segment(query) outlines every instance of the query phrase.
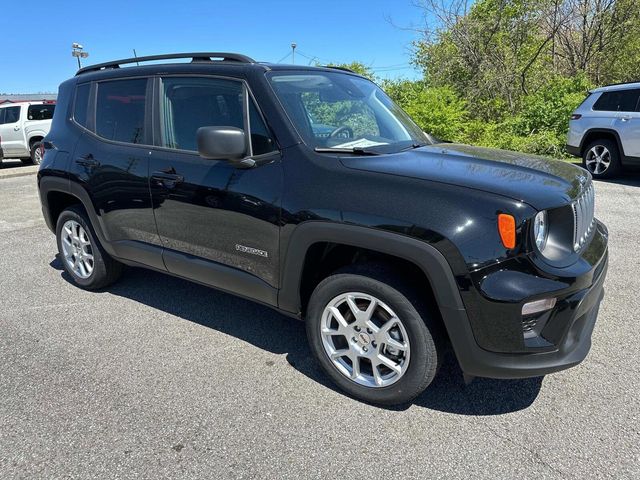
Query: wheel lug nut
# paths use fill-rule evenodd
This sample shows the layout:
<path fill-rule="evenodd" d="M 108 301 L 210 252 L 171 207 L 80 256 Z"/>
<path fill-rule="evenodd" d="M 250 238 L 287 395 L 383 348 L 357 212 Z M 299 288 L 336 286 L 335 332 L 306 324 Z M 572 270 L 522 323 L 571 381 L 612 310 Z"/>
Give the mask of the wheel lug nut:
<path fill-rule="evenodd" d="M 360 332 L 361 330 L 359 326 L 355 326 L 355 328 L 354 328 L 356 332 Z"/>
<path fill-rule="evenodd" d="M 367 347 L 363 347 L 363 351 L 366 352 L 368 352 L 368 348 Z"/>
<path fill-rule="evenodd" d="M 367 328 L 367 333 L 372 334 L 373 333 L 371 329 L 369 328 Z"/>
<path fill-rule="evenodd" d="M 374 341 L 373 340 L 371 344 L 373 348 L 374 346 L 374 348 L 377 347 L 377 343 Z"/>

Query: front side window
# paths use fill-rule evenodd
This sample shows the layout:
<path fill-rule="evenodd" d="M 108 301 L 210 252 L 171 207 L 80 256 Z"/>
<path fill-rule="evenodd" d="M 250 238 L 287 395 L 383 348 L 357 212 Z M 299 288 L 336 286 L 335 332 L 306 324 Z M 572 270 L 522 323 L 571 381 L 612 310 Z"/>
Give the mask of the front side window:
<path fill-rule="evenodd" d="M 17 123 L 19 120 L 21 106 L 13 106 L 11 107 L 6 107 L 0 110 L 0 124 L 8 124 Z"/>
<path fill-rule="evenodd" d="M 243 102 L 245 91 L 242 82 L 233 80 L 210 78 L 189 78 L 169 77 L 162 80 L 161 121 L 162 130 L 161 145 L 168 148 L 191 151 L 197 151 L 196 133 L 199 128 L 206 126 L 229 126 L 245 130 L 245 116 Z M 274 151 L 275 146 L 272 138 L 254 103 L 250 100 L 249 116 L 250 120 L 249 125 L 254 156 Z"/>
<path fill-rule="evenodd" d="M 271 72 L 269 79 L 274 90 L 292 122 L 307 144 L 319 150 L 334 149 L 334 150 L 375 149 L 380 148 L 386 152 L 397 151 L 415 144 L 421 145 L 431 143 L 418 126 L 375 84 L 363 78 L 348 74 L 335 72 L 284 72 Z"/>
<path fill-rule="evenodd" d="M 98 87 L 96 107 L 96 132 L 100 137 L 110 140 L 136 144 L 145 143 L 145 126 L 146 79 L 132 79 L 130 80 L 122 80 L 106 81 L 98 83 Z"/>
<path fill-rule="evenodd" d="M 55 108 L 55 104 L 42 104 L 38 105 L 31 105 L 28 107 L 27 118 L 34 121 L 41 120 L 49 120 L 53 118 Z"/>

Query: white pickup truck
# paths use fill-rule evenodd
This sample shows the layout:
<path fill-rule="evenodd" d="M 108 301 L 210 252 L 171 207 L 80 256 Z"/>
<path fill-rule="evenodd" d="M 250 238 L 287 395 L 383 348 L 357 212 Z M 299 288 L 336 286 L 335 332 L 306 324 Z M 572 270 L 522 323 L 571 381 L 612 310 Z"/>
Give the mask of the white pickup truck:
<path fill-rule="evenodd" d="M 34 102 L 23 102 L 0 105 L 0 169 L 4 158 L 19 158 L 25 163 L 32 163 L 39 164 L 42 158 L 41 141 L 49 132 L 55 107 L 55 101 L 38 101 Z"/>

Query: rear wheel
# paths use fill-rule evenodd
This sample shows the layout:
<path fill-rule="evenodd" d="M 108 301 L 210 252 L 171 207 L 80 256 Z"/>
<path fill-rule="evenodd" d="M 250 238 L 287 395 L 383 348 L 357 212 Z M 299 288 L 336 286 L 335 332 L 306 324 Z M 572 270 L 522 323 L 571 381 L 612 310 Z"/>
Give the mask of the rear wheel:
<path fill-rule="evenodd" d="M 107 254 L 100 244 L 83 209 L 79 206 L 74 205 L 63 211 L 58 218 L 56 232 L 59 254 L 66 272 L 71 276 L 75 284 L 87 290 L 94 290 L 102 288 L 115 282 L 121 274 L 123 266 Z"/>
<path fill-rule="evenodd" d="M 621 171 L 620 155 L 616 143 L 607 139 L 601 139 L 590 143 L 585 149 L 583 153 L 583 160 L 582 164 L 584 168 L 590 172 L 594 178 L 611 178 L 617 175 Z"/>
<path fill-rule="evenodd" d="M 384 281 L 358 274 L 336 274 L 325 279 L 315 289 L 310 300 L 306 322 L 308 338 L 313 352 L 323 369 L 340 388 L 352 396 L 367 402 L 385 405 L 401 404 L 410 401 L 422 392 L 433 381 L 439 362 L 439 354 L 433 332 L 428 326 L 431 322 L 426 312 L 421 316 L 403 292 Z"/>
<path fill-rule="evenodd" d="M 30 157 L 26 159 L 22 159 L 23 163 L 28 164 L 32 164 L 39 165 L 42 160 L 42 151 L 40 147 L 42 145 L 40 141 L 36 141 L 30 148 Z"/>

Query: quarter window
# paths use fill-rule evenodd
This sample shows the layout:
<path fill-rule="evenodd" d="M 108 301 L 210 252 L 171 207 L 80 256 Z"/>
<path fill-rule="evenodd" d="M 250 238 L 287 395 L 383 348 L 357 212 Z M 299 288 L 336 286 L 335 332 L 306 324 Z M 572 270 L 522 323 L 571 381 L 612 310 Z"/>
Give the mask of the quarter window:
<path fill-rule="evenodd" d="M 243 102 L 244 88 L 242 83 L 234 80 L 207 78 L 171 78 L 163 78 L 161 107 L 162 117 L 161 124 L 162 128 L 161 145 L 170 148 L 191 151 L 197 151 L 196 133 L 199 128 L 205 126 L 228 126 L 245 129 Z M 250 102 L 250 125 L 252 146 L 255 155 L 267 153 L 274 149 L 274 143 L 255 105 Z"/>
<path fill-rule="evenodd" d="M 593 109 L 597 111 L 612 111 L 633 112 L 637 111 L 638 101 L 640 94 L 640 90 L 636 89 L 629 89 L 625 90 L 619 90 L 607 92 L 604 92 L 595 103 Z"/>
<path fill-rule="evenodd" d="M 73 117 L 76 122 L 81 125 L 87 127 L 87 119 L 88 105 L 90 89 L 90 84 L 79 85 L 76 91 L 76 95 L 74 103 L 74 112 Z"/>
<path fill-rule="evenodd" d="M 145 125 L 146 79 L 132 79 L 128 80 L 107 81 L 98 83 L 98 88 L 96 110 L 96 133 L 105 139 L 136 144 L 145 143 Z"/>

